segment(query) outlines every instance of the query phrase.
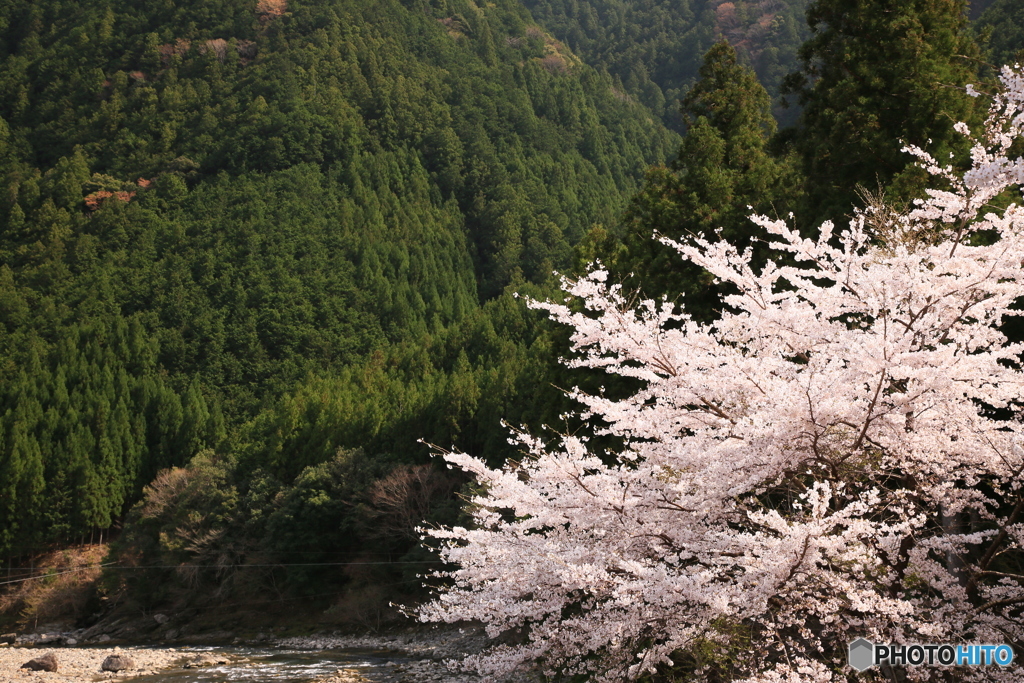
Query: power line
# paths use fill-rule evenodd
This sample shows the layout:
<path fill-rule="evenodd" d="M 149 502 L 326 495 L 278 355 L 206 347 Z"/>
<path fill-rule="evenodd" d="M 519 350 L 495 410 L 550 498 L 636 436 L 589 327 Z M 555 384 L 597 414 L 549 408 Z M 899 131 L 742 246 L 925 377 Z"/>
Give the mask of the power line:
<path fill-rule="evenodd" d="M 207 564 L 203 565 L 193 564 L 165 565 L 110 566 L 114 569 L 166 569 L 189 568 L 210 568 L 214 569 L 223 568 L 250 567 L 298 567 L 321 566 L 345 566 L 378 565 L 416 564 L 437 563 L 445 563 L 441 560 L 424 560 L 420 561 L 392 561 L 358 562 L 310 563 L 286 563 L 222 564 Z"/>
<path fill-rule="evenodd" d="M 45 578 L 54 577 L 87 569 L 96 569 L 110 566 L 114 563 L 108 563 L 101 565 L 90 565 L 72 568 L 61 572 L 53 573 L 48 573 L 30 577 L 0 582 L 0 585 L 4 585 L 23 582 Z"/>
<path fill-rule="evenodd" d="M 127 566 L 108 563 L 97 565 L 88 565 L 72 568 L 61 572 L 40 574 L 40 575 L 0 582 L 0 586 L 53 577 L 84 570 L 100 568 L 118 570 L 173 569 L 217 569 L 240 568 L 303 567 L 344 566 L 353 566 L 427 564 L 446 564 L 441 560 L 423 560 L 421 561 L 393 561 L 359 562 L 307 563 L 267 563 L 245 564 L 218 564 L 143 565 Z"/>

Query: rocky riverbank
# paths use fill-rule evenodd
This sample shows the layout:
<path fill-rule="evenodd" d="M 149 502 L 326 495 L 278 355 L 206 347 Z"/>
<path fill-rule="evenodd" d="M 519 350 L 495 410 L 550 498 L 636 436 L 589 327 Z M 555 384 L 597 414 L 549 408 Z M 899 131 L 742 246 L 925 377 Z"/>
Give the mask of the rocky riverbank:
<path fill-rule="evenodd" d="M 446 663 L 481 651 L 491 642 L 480 627 L 448 628 L 411 627 L 385 633 L 353 636 L 333 633 L 281 638 L 268 633 L 242 638 L 230 633 L 206 634 L 187 643 L 177 639 L 173 647 L 154 649 L 142 647 L 78 647 L 83 635 L 94 642 L 99 636 L 78 631 L 24 634 L 17 637 L 18 643 L 12 647 L 0 646 L 0 683 L 15 683 L 44 680 L 83 683 L 112 678 L 123 679 L 187 665 L 200 666 L 225 663 L 225 652 L 228 659 L 237 658 L 241 667 L 252 655 L 252 647 L 261 652 L 292 651 L 311 653 L 326 653 L 325 661 L 338 652 L 372 653 L 374 666 L 339 664 L 337 670 L 318 679 L 316 683 L 478 683 L 480 678 L 474 674 L 450 671 Z M 59 666 L 57 673 L 31 672 L 19 668 L 25 662 L 51 652 L 58 658 Z M 127 655 L 136 661 L 133 669 L 115 674 L 100 671 L 105 657 L 119 652 Z M 513 683 L 532 683 L 540 679 L 535 675 L 524 675 L 513 679 Z M 200 653 L 189 649 L 188 644 L 210 647 L 216 641 L 216 650 Z M 200 662 L 198 657 L 212 660 Z"/>
<path fill-rule="evenodd" d="M 56 649 L 11 647 L 0 647 L 0 681 L 14 683 L 36 681 L 58 681 L 72 683 L 92 683 L 97 680 L 123 678 L 149 674 L 183 663 L 185 655 L 173 649 L 125 648 L 73 648 L 65 647 Z M 116 654 L 132 659 L 134 666 L 130 669 L 118 672 L 102 671 L 102 664 L 109 657 Z M 51 653 L 56 660 L 57 668 L 55 672 L 29 670 L 20 668 L 31 660 L 42 658 Z"/>

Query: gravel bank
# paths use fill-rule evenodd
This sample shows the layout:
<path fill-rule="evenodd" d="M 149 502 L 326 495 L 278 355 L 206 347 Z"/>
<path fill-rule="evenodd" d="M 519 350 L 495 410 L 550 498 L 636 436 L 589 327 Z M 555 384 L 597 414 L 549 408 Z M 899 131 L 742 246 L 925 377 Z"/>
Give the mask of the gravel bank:
<path fill-rule="evenodd" d="M 357 636 L 326 634 L 281 639 L 267 633 L 254 638 L 222 638 L 234 642 L 234 647 L 254 647 L 260 650 L 290 649 L 308 652 L 350 650 L 374 652 L 377 663 L 371 667 L 339 665 L 335 673 L 319 678 L 315 683 L 480 683 L 481 678 L 473 674 L 450 671 L 445 662 L 481 652 L 490 642 L 481 627 L 464 628 L 443 627 L 435 629 L 416 628 L 379 635 Z M 200 666 L 211 665 L 213 661 L 192 661 L 197 659 L 223 657 L 226 661 L 245 660 L 245 653 L 232 654 L 232 646 L 217 651 L 226 654 L 197 653 L 190 649 L 131 647 L 62 647 L 58 645 L 82 634 L 51 633 L 46 635 L 34 634 L 20 637 L 26 642 L 37 643 L 36 647 L 0 647 L 0 683 L 58 682 L 91 683 L 113 679 L 127 679 L 179 666 L 185 662 Z M 101 671 L 101 665 L 106 656 L 121 652 L 135 659 L 136 669 L 116 674 Z M 36 672 L 20 669 L 23 663 L 51 652 L 58 658 L 59 668 L 56 673 Z M 539 676 L 523 674 L 508 683 L 537 683 Z M 52 643 L 49 647 L 39 645 L 40 641 Z"/>
<path fill-rule="evenodd" d="M 383 668 L 367 674 L 352 670 L 340 670 L 333 676 L 318 679 L 317 683 L 477 683 L 482 679 L 474 674 L 450 671 L 445 660 L 460 660 L 467 655 L 478 653 L 491 643 L 481 628 L 454 629 L 447 626 L 436 629 L 409 631 L 377 636 L 346 636 L 324 635 L 284 639 L 277 642 L 278 647 L 308 650 L 349 649 L 390 650 L 401 656 Z M 538 676 L 525 674 L 511 680 L 510 683 L 531 683 L 540 680 Z"/>
<path fill-rule="evenodd" d="M 127 678 L 148 674 L 173 666 L 185 656 L 173 649 L 119 648 L 56 648 L 51 650 L 40 648 L 0 647 L 0 683 L 16 683 L 34 681 L 66 681 L 76 683 L 91 683 L 98 680 Z M 115 674 L 101 671 L 101 664 L 107 656 L 115 653 L 126 654 L 135 660 L 136 667 L 132 670 Z M 57 672 L 34 672 L 20 668 L 25 662 L 52 652 L 57 658 L 59 666 Z"/>

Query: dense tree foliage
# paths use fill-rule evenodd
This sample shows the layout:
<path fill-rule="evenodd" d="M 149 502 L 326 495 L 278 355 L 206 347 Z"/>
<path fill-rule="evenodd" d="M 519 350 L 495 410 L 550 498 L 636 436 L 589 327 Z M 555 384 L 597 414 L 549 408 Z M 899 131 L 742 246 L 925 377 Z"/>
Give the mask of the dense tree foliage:
<path fill-rule="evenodd" d="M 977 50 L 968 31 L 964 0 L 923 0 L 893 4 L 884 0 L 815 0 L 808 8 L 807 19 L 813 36 L 800 48 L 801 71 L 787 79 L 786 88 L 803 107 L 796 145 L 803 159 L 808 186 L 808 221 L 842 217 L 857 202 L 858 186 L 872 192 L 884 190 L 896 200 L 906 201 L 921 194 L 925 179 L 896 141 L 924 147 L 940 158 L 966 154 L 966 148 L 952 129 L 956 121 L 974 121 L 973 102 L 963 89 L 975 76 Z"/>
<path fill-rule="evenodd" d="M 614 222 L 648 164 L 663 160 L 677 142 L 641 106 L 617 96 L 612 77 L 591 70 L 537 27 L 518 4 L 355 2 L 303 3 L 185 2 L 154 7 L 113 0 L 99 7 L 7 0 L 0 2 L 0 227 L 0 466 L 4 471 L 0 552 L 18 551 L 110 526 L 160 468 L 183 465 L 204 447 L 243 458 L 247 467 L 275 466 L 300 449 L 303 457 L 278 473 L 289 482 L 305 468 L 330 460 L 339 446 L 372 448 L 415 461 L 418 437 L 467 438 L 480 401 L 494 429 L 531 364 L 522 360 L 532 333 L 515 332 L 523 317 L 511 300 L 480 308 L 507 288 L 543 282 L 570 261 L 571 245 L 595 224 Z M 470 436 L 505 453 L 504 438 Z M 320 402 L 319 417 L 288 412 Z"/>
<path fill-rule="evenodd" d="M 715 2 L 694 0 L 523 0 L 536 19 L 596 68 L 605 69 L 619 81 L 623 91 L 637 98 L 673 127 L 682 130 L 685 125 L 678 115 L 678 103 L 697 79 L 702 57 L 712 44 L 723 38 L 728 40 L 755 71 L 771 95 L 776 95 L 782 79 L 797 67 L 797 51 L 807 32 L 803 15 L 807 0 L 747 0 Z M 778 108 L 775 113 L 790 119 L 789 113 Z"/>
<path fill-rule="evenodd" d="M 600 258 L 618 282 L 649 297 L 682 297 L 691 315 L 709 317 L 718 301 L 718 290 L 700 267 L 679 263 L 675 251 L 653 238 L 687 239 L 695 236 L 710 237 L 718 232 L 738 248 L 753 247 L 761 257 L 763 233 L 748 220 L 750 207 L 765 214 L 784 215 L 793 209 L 799 196 L 800 179 L 794 157 L 771 155 L 767 145 L 776 128 L 767 92 L 750 69 L 739 64 L 734 49 L 724 41 L 710 48 L 700 69 L 700 79 L 683 99 L 681 111 L 688 128 L 677 158 L 669 165 L 652 168 L 629 208 L 622 234 L 594 231 L 594 256 Z"/>
<path fill-rule="evenodd" d="M 967 109 L 959 90 L 968 71 L 949 51 L 971 55 L 956 2 L 908 4 L 896 13 L 871 13 L 872 3 L 814 3 L 815 39 L 803 49 L 808 118 L 781 144 L 772 144 L 777 83 L 796 66 L 804 0 L 715 2 L 643 0 L 372 0 L 184 0 L 146 5 L 113 0 L 83 6 L 58 0 L 0 0 L 0 555 L 16 555 L 125 524 L 116 560 L 140 565 L 256 565 L 367 556 L 423 560 L 410 518 L 454 522 L 453 492 L 467 482 L 426 468 L 429 443 L 463 448 L 496 467 L 517 454 L 500 422 L 585 428 L 584 420 L 568 417 L 560 385 L 624 391 L 601 377 L 553 367 L 569 341 L 512 295 L 551 296 L 553 273 L 598 255 L 626 287 L 683 302 L 701 320 L 717 317 L 722 289 L 701 268 L 675 264 L 672 250 L 649 239 L 720 235 L 761 262 L 765 233 L 746 219 L 747 208 L 776 217 L 795 211 L 801 229 L 838 199 L 832 176 L 909 197 L 916 177 L 903 170 L 898 141 L 931 135 L 938 154 L 954 149 L 947 116 Z M 222 592 L 312 591 L 351 579 L 334 568 L 277 570 L 131 573 L 133 594 L 156 602 L 200 585 Z M 996 2 L 987 14 L 994 50 L 1013 47 L 1014 5 Z M 411 586 L 419 564 L 393 569 L 395 585 Z M 795 149 L 818 174 L 805 183 L 789 149 Z"/>
<path fill-rule="evenodd" d="M 997 0 L 990 4 L 976 21 L 975 26 L 979 33 L 987 36 L 988 42 L 987 61 L 992 65 L 1012 64 L 1021 61 L 1024 56 L 1024 6 L 1012 0 Z"/>

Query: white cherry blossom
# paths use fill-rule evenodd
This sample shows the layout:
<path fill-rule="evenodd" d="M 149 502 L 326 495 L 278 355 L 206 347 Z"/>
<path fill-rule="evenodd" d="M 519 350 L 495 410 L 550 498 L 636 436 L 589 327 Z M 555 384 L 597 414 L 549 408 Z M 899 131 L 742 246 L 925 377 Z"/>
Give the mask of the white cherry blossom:
<path fill-rule="evenodd" d="M 1009 344 L 998 328 L 1024 290 L 1024 212 L 1015 205 L 1000 211 L 988 208 L 993 198 L 1024 179 L 1024 162 L 1006 156 L 1024 121 L 1024 74 L 1006 68 L 984 133 L 974 141 L 972 169 L 960 176 L 919 149 L 909 149 L 943 185 L 903 216 L 861 212 L 842 232 L 826 223 L 816 239 L 806 239 L 782 221 L 753 216 L 772 236 L 777 257 L 755 271 L 748 255 L 721 241 L 673 243 L 681 255 L 733 286 L 719 321 L 700 325 L 665 301 L 634 304 L 598 265 L 578 280 L 564 282 L 570 303 L 531 303 L 573 329 L 574 364 L 636 379 L 641 388 L 625 399 L 572 392 L 597 431 L 623 443 L 620 453 L 596 452 L 582 436 L 564 436 L 551 443 L 516 432 L 524 457 L 498 470 L 465 453 L 445 453 L 447 461 L 475 475 L 484 491 L 472 501 L 473 527 L 424 531 L 442 542 L 442 556 L 453 566 L 436 598 L 418 611 L 423 621 L 480 620 L 493 636 L 512 630 L 522 635 L 463 663 L 495 679 L 538 661 L 549 672 L 589 674 L 594 680 L 625 681 L 674 663 L 687 667 L 694 681 L 710 676 L 759 683 L 846 681 L 859 677 L 845 665 L 846 644 L 857 637 L 896 643 L 1024 643 L 1024 560 L 1024 453 L 1016 406 L 1024 392 L 1020 344 Z M 956 669 L 957 680 L 1024 681 L 1021 667 Z M 941 667 L 907 668 L 908 680 L 939 680 L 950 673 Z"/>

